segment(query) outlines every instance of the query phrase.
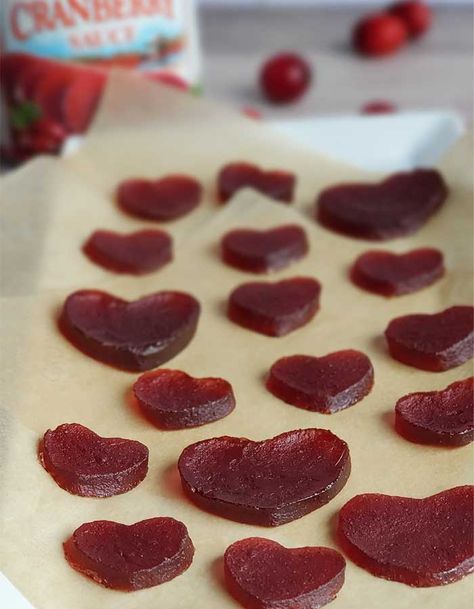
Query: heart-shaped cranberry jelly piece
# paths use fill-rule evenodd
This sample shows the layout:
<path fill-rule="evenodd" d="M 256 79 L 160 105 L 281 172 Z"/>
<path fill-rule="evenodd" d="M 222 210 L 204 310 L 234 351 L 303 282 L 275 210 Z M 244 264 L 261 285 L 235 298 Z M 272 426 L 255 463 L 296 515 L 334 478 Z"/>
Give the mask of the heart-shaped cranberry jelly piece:
<path fill-rule="evenodd" d="M 473 357 L 474 343 L 474 308 L 469 306 L 454 306 L 436 314 L 417 314 L 402 316 L 391 321 L 386 329 L 385 334 L 391 356 L 395 359 L 413 367 L 431 371 L 443 371 L 460 365 Z"/>
<path fill-rule="evenodd" d="M 272 170 L 266 171 L 261 169 L 256 165 L 244 162 L 235 162 L 224 166 L 219 173 L 218 178 L 218 194 L 220 202 L 226 202 L 239 190 L 243 188 L 252 188 L 269 197 L 279 201 L 288 203 L 292 202 L 293 198 L 296 179 L 294 174 L 287 171 L 279 170 Z"/>
<path fill-rule="evenodd" d="M 345 184 L 332 187 L 322 192 L 318 199 L 316 213 L 318 221 L 328 228 L 347 235 L 360 238 L 384 240 L 407 235 L 416 231 L 442 206 L 448 196 L 448 189 L 440 173 L 435 170 L 421 169 L 406 173 L 395 174 L 378 184 Z"/>
<path fill-rule="evenodd" d="M 102 520 L 85 523 L 75 530 L 70 538 L 63 544 L 65 556 L 70 566 L 103 586 L 117 590 L 132 591 L 152 587 L 171 580 L 183 573 L 191 565 L 194 553 L 194 548 L 185 525 L 181 522 L 169 517 L 158 517 L 141 521 L 129 526 L 112 521 Z"/>
<path fill-rule="evenodd" d="M 282 269 L 305 256 L 309 248 L 305 232 L 302 228 L 296 225 L 287 225 L 268 230 L 237 229 L 227 233 L 221 241 L 221 251 L 223 260 L 228 264 L 239 269 L 255 273 L 265 273 Z"/>
<path fill-rule="evenodd" d="M 172 240 L 167 232 L 159 230 L 145 230 L 132 233 L 126 235 L 104 230 L 97 230 L 89 237 L 82 249 L 91 261 L 107 269 L 119 273 L 127 273 L 139 275 L 149 273 L 157 270 L 172 260 Z"/>
<path fill-rule="evenodd" d="M 444 275 L 443 255 L 439 250 L 431 248 L 422 248 L 398 255 L 385 251 L 369 251 L 358 257 L 351 270 L 351 279 L 358 286 L 368 291 L 386 296 L 397 296 L 415 292 L 434 283 Z"/>
<path fill-rule="evenodd" d="M 39 446 L 39 460 L 60 487 L 75 495 L 94 497 L 107 497 L 124 493 L 138 485 L 146 476 L 148 469 L 148 448 L 140 442 L 121 438 L 103 438 L 86 427 L 75 423 L 61 425 L 54 430 L 47 430 Z"/>
<path fill-rule="evenodd" d="M 242 522 L 267 526 L 277 526 L 304 516 L 330 501 L 344 486 L 350 472 L 350 458 L 347 444 L 328 430 L 316 429 L 307 429 L 287 432 L 268 440 L 257 442 L 246 439 L 226 436 L 205 440 L 188 446 L 181 454 L 178 465 L 184 491 L 195 504 L 218 515 Z"/>
<path fill-rule="evenodd" d="M 462 446 L 468 444 L 474 440 L 474 376 L 464 380 L 453 383 L 441 391 L 421 392 L 408 394 L 398 400 L 395 409 L 395 427 L 400 434 L 410 441 L 423 444 L 434 444 L 450 446 Z"/>
<path fill-rule="evenodd" d="M 349 407 L 363 399 L 370 391 L 373 385 L 374 373 L 370 359 L 363 353 L 353 350 L 342 350 L 319 358 L 305 355 L 298 355 L 282 358 L 276 361 L 271 368 L 266 383 L 268 390 L 277 397 L 290 404 L 309 410 L 329 414 Z"/>
<path fill-rule="evenodd" d="M 128 302 L 107 293 L 96 290 L 82 290 L 72 294 L 66 299 L 59 320 L 60 329 L 68 340 L 77 348 L 86 354 L 104 363 L 129 371 L 141 371 L 153 368 L 169 360 L 188 345 L 195 333 L 200 312 L 200 306 L 197 300 L 185 293 L 175 292 L 161 292 L 149 295 L 132 302 Z"/>
<path fill-rule="evenodd" d="M 280 609 L 284 608 L 299 609 L 320 608 L 334 599 L 344 583 L 345 561 L 340 553 L 327 547 L 305 547 L 289 549 L 272 540 L 254 537 L 237 541 L 227 548 L 224 557 L 224 567 L 226 583 L 230 593 L 247 609 Z"/>
<path fill-rule="evenodd" d="M 197 180 L 189 176 L 181 175 L 170 175 L 156 181 L 143 179 L 129 179 L 120 183 L 117 190 L 117 201 L 122 210 L 129 214 L 140 218 L 164 222 L 174 220 L 188 214 L 197 207 L 202 197 L 202 186 Z"/>
<path fill-rule="evenodd" d="M 167 429 L 179 429 L 198 426 L 220 419 L 228 415 L 235 408 L 235 399 L 231 385 L 226 380 L 219 378 L 194 378 L 182 371 L 176 370 L 159 369 L 142 375 L 132 387 L 139 406 L 146 418 L 155 425 Z"/>
<path fill-rule="evenodd" d="M 311 278 L 298 277 L 291 279 L 283 280 L 275 283 L 253 282 L 240 285 L 230 295 L 228 305 L 228 317 L 235 323 L 253 331 L 270 336 L 283 336 L 309 322 L 315 315 L 319 308 L 319 301 L 321 286 L 319 282 Z"/>
<path fill-rule="evenodd" d="M 459 486 L 423 499 L 418 499 L 377 494 L 365 494 L 356 496 L 343 506 L 339 514 L 338 535 L 343 549 L 353 561 L 376 576 L 418 587 L 425 587 L 441 585 L 456 581 L 474 570 L 473 533 L 473 512 L 474 486 Z"/>

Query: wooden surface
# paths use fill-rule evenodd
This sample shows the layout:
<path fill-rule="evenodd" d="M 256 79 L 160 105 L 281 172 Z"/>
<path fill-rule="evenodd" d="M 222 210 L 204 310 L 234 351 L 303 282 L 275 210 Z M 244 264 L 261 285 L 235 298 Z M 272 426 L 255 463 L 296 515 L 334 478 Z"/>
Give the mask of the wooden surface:
<path fill-rule="evenodd" d="M 468 121 L 472 121 L 473 91 L 473 7 L 446 7 L 437 9 L 434 27 L 422 41 L 409 45 L 399 53 L 391 57 L 377 60 L 360 58 L 352 52 L 349 45 L 351 28 L 356 20 L 368 10 L 360 7 L 336 9 L 326 8 L 222 8 L 202 7 L 201 12 L 201 31 L 204 50 L 204 86 L 207 95 L 241 106 L 247 104 L 255 106 L 262 110 L 265 116 L 286 117 L 317 114 L 354 113 L 367 101 L 380 98 L 392 101 L 402 110 L 444 108 L 456 109 Z M 297 49 L 312 61 L 315 74 L 315 84 L 304 100 L 294 106 L 276 107 L 263 102 L 255 83 L 261 62 L 270 54 L 285 49 Z"/>

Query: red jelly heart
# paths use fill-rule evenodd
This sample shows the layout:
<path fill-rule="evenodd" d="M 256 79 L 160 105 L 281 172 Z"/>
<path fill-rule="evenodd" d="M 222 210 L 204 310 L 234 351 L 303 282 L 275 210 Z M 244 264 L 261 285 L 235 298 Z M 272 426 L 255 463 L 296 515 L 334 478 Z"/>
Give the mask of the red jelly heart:
<path fill-rule="evenodd" d="M 202 186 L 198 181 L 191 177 L 183 175 L 171 175 L 156 181 L 141 179 L 130 179 L 120 183 L 117 190 L 117 197 L 118 203 L 122 210 L 131 215 L 141 218 L 164 222 L 174 220 L 187 214 L 196 208 L 202 198 Z"/>
<path fill-rule="evenodd" d="M 48 430 L 39 445 L 39 458 L 43 466 L 50 474 L 60 487 L 75 495 L 94 497 L 107 497 L 124 493 L 138 485 L 146 476 L 148 469 L 148 448 L 140 442 L 121 438 L 103 438 L 84 426 L 77 424 L 62 424 L 54 430 Z"/>
<path fill-rule="evenodd" d="M 356 496 L 343 506 L 339 514 L 338 534 L 343 549 L 354 562 L 376 576 L 418 587 L 427 587 L 447 584 L 458 580 L 474 570 L 473 539 L 473 514 L 474 486 L 460 486 L 423 499 L 417 499 L 379 494 L 365 494 Z"/>
<path fill-rule="evenodd" d="M 104 586 L 115 590 L 132 591 L 152 587 L 171 580 L 183 573 L 191 565 L 194 553 L 194 547 L 184 524 L 172 518 L 161 517 L 144 520 L 129 526 L 117 522 L 102 520 L 86 523 L 77 528 L 69 539 L 63 544 L 65 556 L 71 567 Z"/>
<path fill-rule="evenodd" d="M 443 255 L 439 250 L 431 248 L 422 248 L 398 255 L 385 251 L 369 251 L 358 257 L 351 270 L 351 278 L 354 283 L 365 290 L 386 296 L 396 296 L 414 292 L 432 284 L 444 275 Z"/>
<path fill-rule="evenodd" d="M 160 292 L 143 297 L 136 301 L 128 302 L 104 292 L 96 290 L 82 290 L 73 293 L 66 299 L 59 320 L 59 327 L 67 339 L 77 348 L 86 354 L 100 361 L 128 371 L 141 371 L 153 368 L 169 360 L 187 346 L 195 334 L 201 307 L 197 300 L 185 293 L 175 292 Z"/>
<path fill-rule="evenodd" d="M 325 504 L 338 494 L 345 484 L 350 472 L 350 458 L 347 444 L 329 431 L 320 429 L 306 429 L 287 432 L 268 440 L 257 442 L 246 439 L 226 436 L 205 440 L 188 446 L 181 454 L 178 465 L 184 491 L 195 504 L 218 515 L 242 522 L 267 526 L 277 526 L 304 516 Z"/>
<path fill-rule="evenodd" d="M 255 273 L 265 273 L 282 269 L 305 256 L 309 248 L 305 232 L 302 228 L 296 225 L 287 225 L 264 231 L 244 229 L 235 230 L 227 233 L 221 241 L 222 258 L 228 264 L 239 269 Z"/>
<path fill-rule="evenodd" d="M 84 253 L 95 263 L 109 270 L 119 273 L 127 273 L 139 275 L 155 271 L 172 260 L 172 239 L 165 231 L 153 230 L 144 230 L 125 235 L 110 231 L 98 230 L 91 235 L 83 247 Z"/>
<path fill-rule="evenodd" d="M 408 394 L 398 400 L 395 409 L 395 427 L 400 434 L 410 441 L 423 444 L 436 444 L 450 446 L 465 446 L 474 440 L 474 376 L 462 381 L 456 382 L 441 391 L 423 392 Z"/>
<path fill-rule="evenodd" d="M 276 361 L 271 368 L 266 383 L 268 390 L 277 397 L 290 404 L 309 410 L 329 414 L 346 408 L 358 402 L 369 393 L 373 385 L 374 371 L 369 358 L 363 353 L 353 350 L 343 350 L 319 358 L 305 355 L 298 355 L 282 358 Z"/>
<path fill-rule="evenodd" d="M 416 170 L 411 172 L 396 174 L 378 184 L 346 184 L 332 187 L 322 192 L 318 199 L 316 212 L 318 221 L 326 227 L 341 233 L 360 238 L 384 240 L 407 235 L 419 229 L 444 202 L 448 193 L 446 185 L 440 173 L 435 170 Z"/>
<path fill-rule="evenodd" d="M 264 171 L 255 165 L 244 162 L 235 162 L 227 165 L 222 168 L 218 176 L 218 194 L 220 202 L 226 202 L 239 190 L 247 187 L 252 188 L 275 200 L 288 203 L 292 202 L 293 198 L 295 183 L 295 175 L 286 171 L 278 170 Z"/>
<path fill-rule="evenodd" d="M 309 322 L 319 309 L 319 299 L 321 287 L 318 281 L 310 278 L 299 277 L 274 283 L 255 282 L 243 284 L 235 289 L 229 297 L 228 310 L 228 318 L 242 326 L 268 336 L 283 336 Z"/>
<path fill-rule="evenodd" d="M 345 561 L 339 552 L 325 547 L 307 547 L 288 549 L 274 541 L 261 538 L 248 538 L 234 543 L 227 548 L 224 557 L 224 568 L 227 587 L 232 595 L 247 609 L 307 609 L 323 607 L 334 599 L 344 583 Z"/>
<path fill-rule="evenodd" d="M 391 356 L 399 361 L 411 366 L 425 370 L 434 371 L 443 371 L 460 365 L 472 358 L 474 350 L 474 308 L 469 306 L 454 306 L 436 314 L 417 314 L 402 316 L 391 321 L 385 331 L 385 335 Z"/>
<path fill-rule="evenodd" d="M 161 369 L 142 375 L 133 386 L 134 394 L 141 410 L 148 420 L 158 427 L 169 429 L 179 429 L 198 426 L 220 419 L 228 415 L 235 408 L 235 399 L 231 385 L 226 380 L 219 378 L 194 378 L 181 371 Z"/>

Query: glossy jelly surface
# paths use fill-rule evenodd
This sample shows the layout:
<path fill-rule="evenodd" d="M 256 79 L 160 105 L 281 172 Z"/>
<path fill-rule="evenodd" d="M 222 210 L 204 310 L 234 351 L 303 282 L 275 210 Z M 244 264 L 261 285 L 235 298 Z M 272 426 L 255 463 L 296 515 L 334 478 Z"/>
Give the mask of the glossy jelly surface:
<path fill-rule="evenodd" d="M 252 188 L 269 197 L 278 201 L 288 203 L 293 202 L 294 191 L 296 180 L 295 175 L 287 171 L 279 170 L 270 170 L 266 171 L 261 169 L 257 166 L 246 162 L 235 162 L 224 166 L 219 173 L 217 186 L 218 190 L 218 195 L 220 202 L 226 202 L 238 191 L 243 188 Z"/>
<path fill-rule="evenodd" d="M 200 310 L 199 302 L 188 294 L 179 292 L 160 292 L 143 297 L 135 301 L 129 302 L 99 290 L 81 290 L 70 295 L 65 302 L 59 320 L 59 327 L 66 338 L 77 348 L 86 354 L 104 363 L 129 371 L 144 371 L 155 367 L 169 360 L 188 345 L 196 331 Z"/>
<path fill-rule="evenodd" d="M 405 236 L 418 230 L 444 203 L 448 194 L 447 187 L 440 173 L 435 170 L 421 169 L 410 172 L 396 174 L 377 184 L 343 184 L 328 188 L 320 194 L 316 206 L 316 215 L 319 222 L 328 228 L 350 236 L 367 239 L 382 240 Z"/>
<path fill-rule="evenodd" d="M 474 570 L 473 539 L 473 516 L 474 486 L 459 486 L 423 499 L 417 499 L 377 494 L 358 495 L 343 506 L 339 513 L 338 536 L 345 553 L 356 563 L 376 576 L 418 587 L 438 586 L 457 581 Z"/>
<path fill-rule="evenodd" d="M 147 419 L 155 425 L 167 429 L 179 429 L 198 426 L 220 419 L 228 415 L 235 408 L 235 399 L 231 385 L 226 380 L 219 378 L 194 378 L 184 372 L 177 370 L 161 369 L 143 374 L 132 387 L 140 409 Z"/>
<path fill-rule="evenodd" d="M 298 355 L 281 358 L 271 367 L 266 383 L 268 390 L 277 397 L 290 404 L 309 410 L 329 414 L 349 407 L 363 399 L 370 391 L 373 385 L 374 373 L 372 365 L 368 357 L 359 351 L 351 350 L 344 350 L 321 357 Z"/>
<path fill-rule="evenodd" d="M 205 440 L 188 446 L 181 454 L 178 465 L 184 491 L 195 504 L 218 515 L 242 522 L 267 526 L 277 526 L 301 517 L 325 504 L 343 488 L 350 472 L 350 458 L 347 444 L 329 431 L 321 429 L 307 429 L 287 432 L 268 440 L 257 442 L 246 439 L 226 436 Z"/>
<path fill-rule="evenodd" d="M 243 284 L 233 290 L 229 298 L 227 311 L 229 319 L 241 326 L 259 333 L 271 336 L 283 336 L 308 323 L 315 315 L 319 308 L 319 301 L 321 289 L 320 283 L 312 278 L 298 277 L 274 283 L 254 282 Z"/>

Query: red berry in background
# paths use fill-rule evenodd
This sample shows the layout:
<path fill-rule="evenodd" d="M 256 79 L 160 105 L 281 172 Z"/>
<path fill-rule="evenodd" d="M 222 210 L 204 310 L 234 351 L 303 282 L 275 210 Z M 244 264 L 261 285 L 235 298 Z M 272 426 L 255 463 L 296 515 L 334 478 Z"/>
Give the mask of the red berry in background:
<path fill-rule="evenodd" d="M 311 81 L 311 69 L 308 63 L 298 54 L 286 52 L 273 56 L 263 65 L 260 75 L 260 84 L 266 98 L 273 103 L 287 103 L 294 102 L 304 94 L 308 88 Z"/>
<path fill-rule="evenodd" d="M 374 57 L 388 55 L 396 51 L 403 46 L 407 39 L 408 35 L 407 27 L 401 19 L 391 14 L 378 13 L 369 16 L 361 20 L 356 26 L 353 33 L 353 44 L 355 49 L 361 54 Z"/>
<path fill-rule="evenodd" d="M 384 100 L 374 100 L 364 104 L 360 111 L 364 114 L 382 114 L 393 113 L 397 111 L 396 106 L 392 102 Z"/>
<path fill-rule="evenodd" d="M 426 4 L 418 0 L 396 2 L 389 9 L 389 13 L 401 19 L 405 24 L 408 30 L 410 37 L 417 38 L 426 32 L 431 27 L 433 16 L 431 8 Z"/>

